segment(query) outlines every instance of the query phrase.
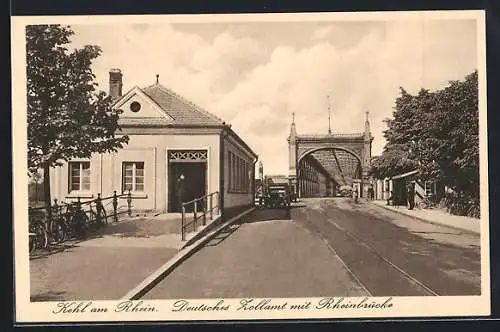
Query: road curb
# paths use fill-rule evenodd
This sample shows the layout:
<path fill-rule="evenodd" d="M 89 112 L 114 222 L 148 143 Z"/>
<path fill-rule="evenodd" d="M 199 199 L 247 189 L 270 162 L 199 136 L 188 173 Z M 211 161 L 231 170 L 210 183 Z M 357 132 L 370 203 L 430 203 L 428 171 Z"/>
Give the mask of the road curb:
<path fill-rule="evenodd" d="M 447 227 L 453 229 L 470 234 L 476 235 L 480 235 L 480 231 L 476 231 L 447 224 L 445 224 L 433 221 L 420 217 L 408 214 L 401 211 L 395 210 L 397 209 L 392 209 L 383 205 L 375 204 L 377 203 L 372 203 L 372 205 L 377 206 L 396 213 L 412 218 L 431 224 L 443 227 Z"/>
<path fill-rule="evenodd" d="M 252 207 L 225 222 L 206 235 L 198 240 L 188 247 L 181 249 L 177 254 L 144 280 L 125 295 L 121 300 L 136 300 L 140 298 L 144 295 L 163 279 L 166 276 L 170 273 L 185 260 L 197 251 L 202 246 L 216 235 L 222 230 L 244 216 L 256 209 Z"/>

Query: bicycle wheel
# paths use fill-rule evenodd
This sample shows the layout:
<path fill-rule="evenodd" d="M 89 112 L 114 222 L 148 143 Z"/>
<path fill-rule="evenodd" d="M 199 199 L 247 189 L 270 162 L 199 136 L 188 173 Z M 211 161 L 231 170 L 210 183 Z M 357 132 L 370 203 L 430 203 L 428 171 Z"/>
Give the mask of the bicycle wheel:
<path fill-rule="evenodd" d="M 63 223 L 64 222 L 59 219 L 57 219 L 52 226 L 52 238 L 56 244 L 58 244 L 64 241 L 66 236 L 66 232 Z"/>
<path fill-rule="evenodd" d="M 98 216 L 94 211 L 90 211 L 89 213 L 90 217 L 87 217 L 86 220 L 86 225 L 89 230 L 96 230 L 98 227 Z"/>
<path fill-rule="evenodd" d="M 35 230 L 36 238 L 36 243 L 38 248 L 43 249 L 47 248 L 48 246 L 48 235 L 44 225 L 42 224 L 38 224 L 36 227 L 36 232 Z"/>
<path fill-rule="evenodd" d="M 84 212 L 77 214 L 75 223 L 75 232 L 76 236 L 80 239 L 84 238 L 87 234 L 87 232 L 89 224 L 89 220 L 87 216 Z"/>
<path fill-rule="evenodd" d="M 29 253 L 32 254 L 36 247 L 36 238 L 35 234 L 30 232 L 29 235 Z"/>
<path fill-rule="evenodd" d="M 76 235 L 75 234 L 75 230 L 73 226 L 72 217 L 70 213 L 68 211 L 64 216 L 62 221 L 64 226 L 65 232 L 65 240 L 69 240 L 73 239 Z"/>
<path fill-rule="evenodd" d="M 104 208 L 100 208 L 102 209 L 99 209 L 99 214 L 100 222 L 104 225 L 108 225 L 107 216 L 106 210 Z"/>

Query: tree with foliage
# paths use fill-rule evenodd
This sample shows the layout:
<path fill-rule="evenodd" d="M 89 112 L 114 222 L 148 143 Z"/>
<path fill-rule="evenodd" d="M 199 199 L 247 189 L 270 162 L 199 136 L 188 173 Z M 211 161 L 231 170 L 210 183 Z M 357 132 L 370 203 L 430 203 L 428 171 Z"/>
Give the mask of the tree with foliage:
<path fill-rule="evenodd" d="M 441 180 L 457 191 L 479 197 L 479 120 L 478 97 L 478 75 L 476 71 L 466 77 L 465 81 L 454 81 L 446 88 L 436 93 L 435 107 L 435 116 L 429 126 L 429 137 L 426 141 L 427 158 L 433 161 L 440 170 L 437 179 Z M 430 173 L 426 168 L 426 173 Z"/>
<path fill-rule="evenodd" d="M 118 121 L 119 111 L 111 109 L 112 99 L 101 91 L 97 91 L 97 85 L 94 81 L 95 77 L 91 68 L 92 61 L 102 53 L 100 47 L 91 45 L 69 51 L 70 38 L 74 33 L 69 26 L 53 25 L 32 25 L 26 27 L 27 67 L 28 167 L 30 172 L 35 172 L 39 169 L 43 169 L 45 207 L 50 221 L 51 211 L 50 168 L 59 166 L 73 158 L 90 158 L 93 153 L 104 153 L 116 151 L 129 141 L 126 135 L 115 135 L 119 130 Z"/>
<path fill-rule="evenodd" d="M 416 95 L 411 95 L 402 88 L 399 96 L 396 100 L 393 118 L 386 120 L 388 129 L 384 133 L 387 143 L 381 156 L 374 158 L 372 165 L 372 175 L 378 178 L 390 177 L 400 173 L 416 169 L 420 170 L 420 175 L 424 180 L 437 181 L 445 184 L 456 192 L 461 200 L 461 205 L 469 205 L 465 210 L 474 210 L 473 215 L 477 215 L 479 206 L 479 133 L 478 84 L 478 73 L 475 71 L 465 77 L 464 81 L 451 81 L 448 86 L 443 89 L 433 92 L 423 89 Z"/>
<path fill-rule="evenodd" d="M 395 175 L 413 170 L 419 167 L 421 163 L 419 159 L 421 152 L 421 144 L 424 137 L 431 107 L 433 95 L 427 90 L 421 89 L 417 96 L 413 96 L 404 89 L 400 87 L 400 95 L 396 100 L 392 119 L 385 120 L 388 129 L 383 132 L 387 142 L 382 155 L 375 158 L 372 164 L 372 175 L 378 178 L 390 177 Z"/>

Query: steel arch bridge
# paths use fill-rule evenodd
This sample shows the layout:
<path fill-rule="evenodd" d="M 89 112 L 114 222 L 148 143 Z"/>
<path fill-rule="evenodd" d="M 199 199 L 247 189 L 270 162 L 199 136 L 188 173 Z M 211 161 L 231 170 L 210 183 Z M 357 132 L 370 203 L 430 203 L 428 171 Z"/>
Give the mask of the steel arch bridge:
<path fill-rule="evenodd" d="M 340 186 L 351 186 L 355 183 L 359 183 L 361 196 L 364 196 L 366 188 L 369 182 L 368 178 L 371 158 L 371 147 L 373 139 L 370 130 L 368 112 L 366 112 L 365 128 L 364 132 L 348 134 L 329 133 L 325 135 L 297 135 L 296 126 L 293 118 L 288 139 L 289 151 L 289 176 L 296 189 L 298 196 L 303 197 L 334 196 Z"/>

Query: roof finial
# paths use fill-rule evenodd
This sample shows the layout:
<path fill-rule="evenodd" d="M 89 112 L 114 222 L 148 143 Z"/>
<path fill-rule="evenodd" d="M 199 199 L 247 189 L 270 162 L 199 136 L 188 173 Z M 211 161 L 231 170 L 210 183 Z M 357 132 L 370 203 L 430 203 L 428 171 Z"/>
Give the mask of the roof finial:
<path fill-rule="evenodd" d="M 156 84 L 159 84 L 159 74 L 156 74 Z"/>
<path fill-rule="evenodd" d="M 327 95 L 328 111 L 328 134 L 331 134 L 331 118 L 330 101 L 330 97 L 331 96 Z"/>
<path fill-rule="evenodd" d="M 365 111 L 366 116 L 365 123 L 365 134 L 367 137 L 370 136 L 370 129 L 369 116 L 369 112 L 367 111 Z"/>
<path fill-rule="evenodd" d="M 295 112 L 292 112 L 292 123 L 295 123 Z"/>

